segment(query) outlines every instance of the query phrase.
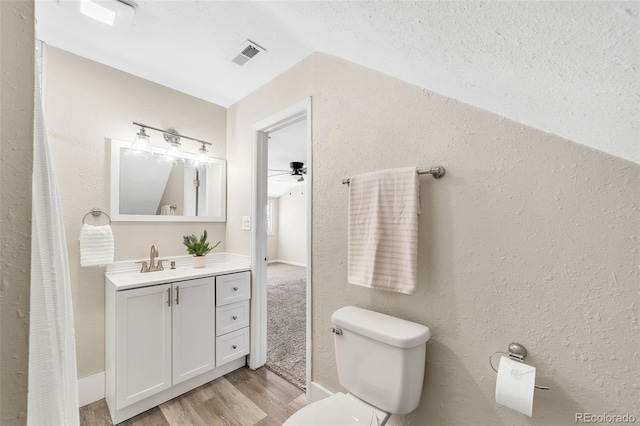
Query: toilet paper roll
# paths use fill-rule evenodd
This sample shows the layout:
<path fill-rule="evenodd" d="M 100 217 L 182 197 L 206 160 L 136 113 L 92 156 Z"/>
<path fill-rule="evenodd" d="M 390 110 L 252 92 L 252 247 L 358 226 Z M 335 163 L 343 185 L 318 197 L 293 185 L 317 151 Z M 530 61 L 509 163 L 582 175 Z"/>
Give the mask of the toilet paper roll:
<path fill-rule="evenodd" d="M 500 360 L 497 377 L 496 386 L 496 402 L 501 405 L 505 406 L 528 416 L 532 416 L 533 401 L 535 381 L 535 367 L 516 361 L 510 359 L 503 356 Z"/>

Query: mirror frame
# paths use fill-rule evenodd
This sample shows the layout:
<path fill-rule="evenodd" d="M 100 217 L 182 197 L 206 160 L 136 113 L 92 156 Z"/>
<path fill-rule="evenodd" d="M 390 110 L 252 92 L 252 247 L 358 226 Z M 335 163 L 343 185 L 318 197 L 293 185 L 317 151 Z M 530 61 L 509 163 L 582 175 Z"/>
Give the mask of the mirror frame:
<path fill-rule="evenodd" d="M 226 177 L 226 160 L 210 157 L 211 163 L 219 165 L 222 169 L 222 189 L 221 193 L 222 215 L 218 216 L 182 216 L 148 215 L 120 214 L 120 199 L 119 195 L 120 181 L 120 150 L 129 148 L 131 142 L 113 139 L 110 139 L 111 143 L 110 188 L 110 210 L 111 220 L 115 222 L 226 222 L 226 194 L 227 190 Z M 159 154 L 163 154 L 167 149 L 154 146 L 154 153 Z M 185 158 L 189 159 L 195 157 L 193 153 L 185 152 Z"/>

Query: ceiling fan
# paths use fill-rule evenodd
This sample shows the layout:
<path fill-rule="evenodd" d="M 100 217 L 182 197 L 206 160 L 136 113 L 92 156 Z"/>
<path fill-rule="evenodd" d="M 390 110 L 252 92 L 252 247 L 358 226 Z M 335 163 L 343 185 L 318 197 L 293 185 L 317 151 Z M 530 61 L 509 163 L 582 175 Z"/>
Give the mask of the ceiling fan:
<path fill-rule="evenodd" d="M 302 162 L 289 162 L 289 166 L 291 170 L 268 169 L 269 172 L 284 172 L 271 175 L 269 177 L 284 175 L 298 176 L 297 182 L 301 182 L 305 180 L 303 176 L 307 173 L 307 169 Z"/>

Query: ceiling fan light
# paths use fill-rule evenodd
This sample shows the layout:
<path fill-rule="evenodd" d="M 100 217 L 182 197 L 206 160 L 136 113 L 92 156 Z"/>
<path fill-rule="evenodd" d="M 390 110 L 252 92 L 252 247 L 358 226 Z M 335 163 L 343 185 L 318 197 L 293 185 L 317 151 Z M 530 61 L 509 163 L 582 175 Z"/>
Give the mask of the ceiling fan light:
<path fill-rule="evenodd" d="M 301 170 L 304 166 L 304 163 L 300 162 L 290 162 L 289 165 L 292 170 L 294 173 L 295 174 L 299 174 L 300 168 Z"/>

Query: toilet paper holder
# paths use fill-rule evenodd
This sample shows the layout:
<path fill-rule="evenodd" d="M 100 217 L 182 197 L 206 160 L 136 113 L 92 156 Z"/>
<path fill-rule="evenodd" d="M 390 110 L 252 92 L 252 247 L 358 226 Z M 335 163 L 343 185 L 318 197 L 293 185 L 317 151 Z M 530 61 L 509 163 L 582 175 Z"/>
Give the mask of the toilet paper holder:
<path fill-rule="evenodd" d="M 516 360 L 520 362 L 524 362 L 525 357 L 527 356 L 527 352 L 526 348 L 522 345 L 518 343 L 511 343 L 508 348 L 508 353 L 498 351 L 493 353 L 489 358 L 489 363 L 492 369 L 497 373 L 498 371 L 493 365 L 492 361 L 492 357 L 497 354 L 508 355 L 509 358 Z M 535 388 L 543 390 L 549 390 L 549 387 L 541 386 L 536 384 Z"/>

